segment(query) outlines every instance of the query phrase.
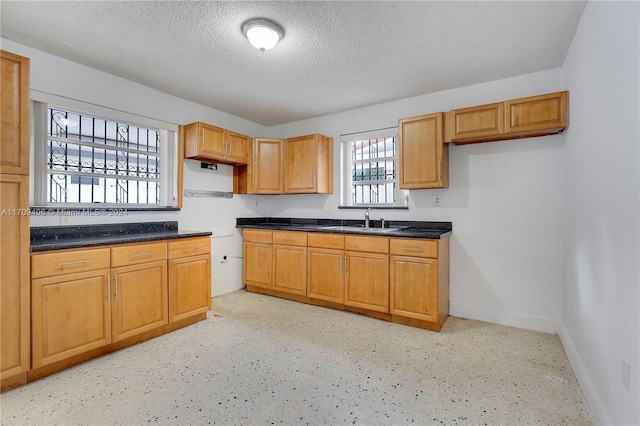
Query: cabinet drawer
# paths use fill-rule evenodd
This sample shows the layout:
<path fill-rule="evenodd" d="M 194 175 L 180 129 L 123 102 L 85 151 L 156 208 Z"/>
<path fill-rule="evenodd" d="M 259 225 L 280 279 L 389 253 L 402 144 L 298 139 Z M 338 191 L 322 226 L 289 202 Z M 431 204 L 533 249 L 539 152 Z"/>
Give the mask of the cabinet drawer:
<path fill-rule="evenodd" d="M 273 231 L 273 244 L 286 245 L 303 246 L 307 246 L 307 234 L 303 232 L 293 232 Z"/>
<path fill-rule="evenodd" d="M 115 247 L 111 249 L 111 266 L 115 267 L 131 265 L 167 259 L 167 242 L 162 242 L 160 243 L 149 243 L 119 247 Z"/>
<path fill-rule="evenodd" d="M 32 254 L 32 270 L 31 277 L 36 278 L 95 270 L 110 267 L 110 250 L 107 248 L 103 249 L 66 250 L 50 253 Z"/>
<path fill-rule="evenodd" d="M 193 256 L 205 254 L 210 254 L 211 244 L 210 238 L 205 238 L 187 239 L 168 242 L 168 258 L 171 259 L 179 258 L 189 256 Z"/>
<path fill-rule="evenodd" d="M 345 246 L 345 235 L 330 234 L 314 233 L 308 233 L 308 246 L 311 247 L 327 248 L 334 249 L 343 250 Z"/>
<path fill-rule="evenodd" d="M 247 242 L 272 243 L 272 237 L 273 231 L 269 230 L 243 229 L 243 240 Z"/>
<path fill-rule="evenodd" d="M 345 250 L 376 253 L 389 253 L 389 238 L 383 237 L 357 236 L 347 235 L 345 238 Z"/>
<path fill-rule="evenodd" d="M 420 257 L 437 258 L 438 256 L 438 242 L 433 240 L 409 239 L 400 239 L 392 238 L 390 241 L 390 253 L 396 255 Z"/>

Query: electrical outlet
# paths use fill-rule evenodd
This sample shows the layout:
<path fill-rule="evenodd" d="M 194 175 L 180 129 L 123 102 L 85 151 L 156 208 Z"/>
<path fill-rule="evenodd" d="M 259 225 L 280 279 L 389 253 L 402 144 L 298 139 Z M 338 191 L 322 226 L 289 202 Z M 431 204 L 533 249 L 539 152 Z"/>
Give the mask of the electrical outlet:
<path fill-rule="evenodd" d="M 442 202 L 442 196 L 438 194 L 433 196 L 433 205 L 436 206 L 440 206 Z"/>
<path fill-rule="evenodd" d="M 626 391 L 630 391 L 630 366 L 628 362 L 624 359 L 621 359 L 621 379 L 622 385 L 628 390 Z"/>
<path fill-rule="evenodd" d="M 69 223 L 70 215 L 64 214 L 64 212 L 59 212 L 59 223 L 61 226 L 68 225 Z"/>

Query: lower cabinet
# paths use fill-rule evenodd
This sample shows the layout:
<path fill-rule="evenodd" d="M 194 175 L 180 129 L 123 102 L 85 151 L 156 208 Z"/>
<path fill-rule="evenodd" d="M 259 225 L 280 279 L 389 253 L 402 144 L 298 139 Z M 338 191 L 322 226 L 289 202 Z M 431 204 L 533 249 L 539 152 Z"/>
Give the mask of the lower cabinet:
<path fill-rule="evenodd" d="M 273 289 L 279 291 L 296 295 L 307 296 L 307 233 L 291 232 L 273 231 Z"/>
<path fill-rule="evenodd" d="M 272 278 L 272 266 L 273 262 L 272 249 L 272 231 L 255 230 L 245 229 L 243 232 L 243 281 L 246 285 L 260 287 L 266 289 L 273 289 Z"/>
<path fill-rule="evenodd" d="M 243 229 L 243 277 L 249 291 L 262 292 L 305 302 L 353 311 L 400 323 L 439 331 L 448 316 L 449 306 L 449 251 L 448 238 L 433 240 L 414 238 L 393 238 L 378 236 L 349 235 Z M 305 297 L 290 297 L 282 293 Z"/>
<path fill-rule="evenodd" d="M 211 309 L 211 272 L 210 243 L 209 238 L 197 238 L 197 239 L 169 242 L 168 251 L 169 260 L 168 264 L 169 310 L 169 319 L 170 323 L 203 313 Z"/>
<path fill-rule="evenodd" d="M 92 271 L 47 277 L 32 280 L 32 344 L 33 368 L 38 368 L 111 343 L 112 334 L 111 319 L 110 269 L 99 269 Z"/>
<path fill-rule="evenodd" d="M 418 320 L 432 330 L 439 331 L 449 314 L 449 238 L 438 240 L 425 240 L 393 238 L 390 241 L 390 311 L 394 321 L 403 322 Z"/>
<path fill-rule="evenodd" d="M 112 320 L 113 343 L 161 326 L 168 323 L 168 298 L 167 275 L 167 261 L 156 261 L 112 269 L 112 281 L 114 285 L 114 297 L 112 303 Z"/>
<path fill-rule="evenodd" d="M 385 254 L 347 252 L 345 263 L 345 305 L 385 313 L 389 313 L 389 256 Z"/>
<path fill-rule="evenodd" d="M 198 238 L 175 241 L 113 246 L 108 248 L 64 250 L 32 254 L 32 368 L 38 368 L 154 330 L 162 330 L 169 322 L 181 321 L 210 310 L 211 298 L 210 257 L 210 237 Z"/>

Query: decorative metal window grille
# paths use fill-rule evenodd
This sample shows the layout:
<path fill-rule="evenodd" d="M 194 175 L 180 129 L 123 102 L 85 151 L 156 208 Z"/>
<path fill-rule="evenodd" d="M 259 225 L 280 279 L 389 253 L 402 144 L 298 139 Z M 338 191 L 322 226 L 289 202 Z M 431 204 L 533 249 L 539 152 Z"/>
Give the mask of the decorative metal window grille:
<path fill-rule="evenodd" d="M 47 133 L 47 203 L 153 204 L 160 205 L 160 152 L 159 148 L 160 134 L 159 130 L 113 121 L 55 108 L 48 108 Z"/>
<path fill-rule="evenodd" d="M 396 149 L 396 137 L 388 137 L 355 141 L 351 143 L 351 175 L 352 201 L 353 205 L 366 204 L 392 204 L 396 202 L 397 185 L 396 172 L 397 168 Z"/>

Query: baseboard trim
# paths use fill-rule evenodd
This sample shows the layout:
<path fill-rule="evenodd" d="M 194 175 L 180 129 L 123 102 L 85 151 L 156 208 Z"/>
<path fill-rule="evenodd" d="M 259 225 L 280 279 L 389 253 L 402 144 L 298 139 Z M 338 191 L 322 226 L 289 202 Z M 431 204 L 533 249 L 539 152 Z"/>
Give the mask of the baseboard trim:
<path fill-rule="evenodd" d="M 487 309 L 455 304 L 450 303 L 450 316 L 483 321 L 491 323 L 552 334 L 558 334 L 561 324 L 559 321 L 555 321 L 509 313 L 499 312 Z"/>
<path fill-rule="evenodd" d="M 573 371 L 576 377 L 591 411 L 595 418 L 595 423 L 599 425 L 610 425 L 614 424 L 597 390 L 592 381 L 588 371 L 579 357 L 579 353 L 564 324 L 561 325 L 558 335 Z"/>

